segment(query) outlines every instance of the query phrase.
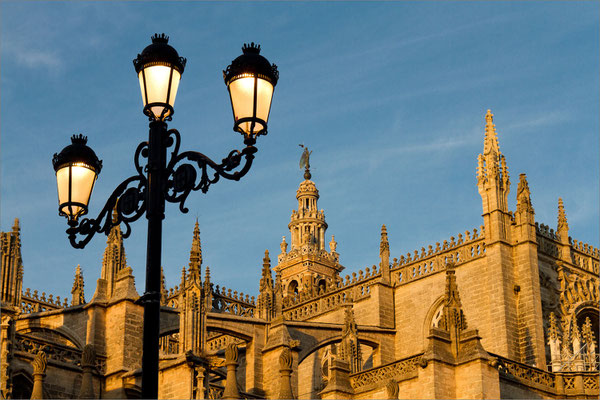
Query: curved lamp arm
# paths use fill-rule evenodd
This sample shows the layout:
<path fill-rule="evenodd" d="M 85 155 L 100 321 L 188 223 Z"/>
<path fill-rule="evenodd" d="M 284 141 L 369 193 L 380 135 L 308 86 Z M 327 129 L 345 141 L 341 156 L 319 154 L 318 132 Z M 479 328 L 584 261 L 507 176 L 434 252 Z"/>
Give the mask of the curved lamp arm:
<path fill-rule="evenodd" d="M 131 176 L 118 185 L 106 202 L 104 206 L 96 218 L 84 218 L 79 221 L 69 221 L 69 227 L 66 232 L 67 232 L 71 245 L 75 248 L 84 248 L 96 233 L 104 232 L 107 236 L 113 227 L 122 223 L 126 226 L 122 236 L 126 238 L 130 235 L 131 231 L 130 223 L 135 221 L 143 215 L 146 209 L 146 194 L 147 180 L 144 174 L 144 169 L 140 164 L 140 156 L 147 157 L 148 142 L 143 142 L 138 145 L 135 153 L 134 160 L 137 175 Z M 81 235 L 85 237 L 77 242 L 77 235 Z M 110 212 L 115 211 L 113 216 Z"/>
<path fill-rule="evenodd" d="M 180 210 L 185 214 L 189 211 L 185 206 L 185 202 L 189 194 L 193 191 L 201 190 L 203 194 L 207 192 L 210 185 L 217 182 L 222 177 L 229 180 L 239 181 L 250 169 L 257 149 L 250 144 L 241 151 L 233 150 L 218 164 L 203 154 L 195 151 L 188 151 L 178 154 L 181 137 L 177 129 L 170 129 L 168 133 L 168 146 L 175 144 L 166 168 L 166 174 L 165 199 L 172 203 L 179 203 Z M 241 169 L 233 171 L 242 164 L 242 158 L 244 163 Z M 209 166 L 212 171 L 208 170 Z"/>
<path fill-rule="evenodd" d="M 179 133 L 175 128 L 167 131 L 164 144 L 167 148 L 173 147 L 169 161 L 164 172 L 163 193 L 165 200 L 174 203 L 178 203 L 180 209 L 184 214 L 189 211 L 185 206 L 185 201 L 191 192 L 200 190 L 206 194 L 210 185 L 217 182 L 221 178 L 238 181 L 250 170 L 257 149 L 252 145 L 246 146 L 242 151 L 234 150 L 218 164 L 203 154 L 195 151 L 187 151 L 179 154 L 181 138 Z M 123 223 L 125 227 L 122 238 L 127 238 L 131 232 L 130 224 L 145 214 L 147 203 L 147 187 L 148 183 L 145 173 L 148 167 L 140 164 L 140 157 L 148 159 L 148 142 L 141 142 L 135 152 L 134 161 L 137 174 L 126 179 L 115 189 L 96 218 L 84 218 L 79 221 L 70 221 L 67 232 L 71 245 L 75 248 L 84 248 L 96 233 L 104 233 L 108 235 L 113 227 Z M 81 240 L 77 240 L 78 235 L 84 236 Z M 242 163 L 243 167 L 236 170 Z M 110 214 L 115 209 L 114 215 Z"/>

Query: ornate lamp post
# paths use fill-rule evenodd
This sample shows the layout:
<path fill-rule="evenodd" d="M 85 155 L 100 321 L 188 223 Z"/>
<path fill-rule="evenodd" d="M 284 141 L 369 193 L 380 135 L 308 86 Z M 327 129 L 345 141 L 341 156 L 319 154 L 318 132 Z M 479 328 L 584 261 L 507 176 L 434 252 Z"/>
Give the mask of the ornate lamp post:
<path fill-rule="evenodd" d="M 171 121 L 178 87 L 186 62 L 168 42 L 168 36 L 155 34 L 151 42 L 133 62 L 139 79 L 145 115 L 149 117 L 149 140 L 138 145 L 134 155 L 135 174 L 117 186 L 96 218 L 81 218 L 87 211 L 94 184 L 103 164 L 86 144 L 87 138 L 82 135 L 73 136 L 72 143 L 53 157 L 53 164 L 56 172 L 59 203 L 59 214 L 67 217 L 69 227 L 66 232 L 73 247 L 83 249 L 95 234 L 102 232 L 108 235 L 112 227 L 120 224 L 124 225 L 123 238 L 131 234 L 130 223 L 145 215 L 148 221 L 146 272 L 146 290 L 140 301 L 144 308 L 143 352 L 142 363 L 142 398 L 158 398 L 158 370 L 162 226 L 166 201 L 178 204 L 181 211 L 187 213 L 185 202 L 190 192 L 200 190 L 204 193 L 221 178 L 238 181 L 249 171 L 257 149 L 254 145 L 258 136 L 267 134 L 267 125 L 273 92 L 279 76 L 276 66 L 260 55 L 260 46 L 253 43 L 242 46 L 243 54 L 235 59 L 222 73 L 229 92 L 234 118 L 234 130 L 242 134 L 246 147 L 241 151 L 233 150 L 219 164 L 199 152 L 191 151 L 179 152 L 181 137 L 176 129 L 167 129 L 167 121 Z M 116 209 L 116 218 L 111 216 L 112 209 Z"/>

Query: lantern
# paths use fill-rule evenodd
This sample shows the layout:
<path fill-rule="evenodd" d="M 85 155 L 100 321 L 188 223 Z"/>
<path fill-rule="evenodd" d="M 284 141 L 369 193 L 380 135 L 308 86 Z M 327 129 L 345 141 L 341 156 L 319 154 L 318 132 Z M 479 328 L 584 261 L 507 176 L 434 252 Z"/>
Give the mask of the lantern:
<path fill-rule="evenodd" d="M 246 44 L 242 47 L 243 54 L 235 59 L 223 72 L 224 80 L 229 92 L 234 120 L 234 130 L 244 135 L 247 144 L 254 144 L 257 136 L 266 134 L 269 115 L 274 88 L 278 80 L 279 75 L 276 64 L 270 64 L 266 58 L 260 55 L 260 45 Z"/>
<path fill-rule="evenodd" d="M 59 207 L 59 215 L 67 216 L 70 221 L 76 221 L 78 217 L 87 213 L 88 205 L 95 182 L 102 167 L 102 163 L 91 148 L 86 145 L 87 141 L 87 137 L 81 135 L 75 135 L 71 138 L 72 144 L 64 148 L 59 154 L 55 154 L 53 158 L 53 165 L 56 173 Z"/>
<path fill-rule="evenodd" d="M 144 114 L 155 120 L 161 120 L 170 119 L 174 111 L 174 104 L 180 80 L 183 73 L 186 62 L 185 58 L 179 56 L 176 50 L 168 44 L 169 38 L 164 33 L 160 35 L 156 34 L 152 37 L 152 44 L 146 47 L 133 61 L 134 66 L 139 79 L 142 98 L 144 106 Z"/>

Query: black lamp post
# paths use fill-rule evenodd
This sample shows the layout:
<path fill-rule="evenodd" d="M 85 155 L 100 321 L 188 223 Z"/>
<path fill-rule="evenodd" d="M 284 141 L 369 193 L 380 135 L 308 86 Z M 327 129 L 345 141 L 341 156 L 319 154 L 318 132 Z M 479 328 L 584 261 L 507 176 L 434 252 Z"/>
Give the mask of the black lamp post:
<path fill-rule="evenodd" d="M 174 112 L 175 97 L 186 62 L 168 42 L 168 36 L 155 34 L 151 42 L 133 62 L 139 78 L 145 114 L 149 117 L 149 140 L 138 145 L 133 159 L 137 173 L 119 184 L 110 196 L 97 218 L 79 218 L 86 214 L 93 187 L 102 165 L 93 150 L 86 145 L 87 138 L 82 135 L 73 136 L 72 143 L 53 157 L 53 164 L 56 172 L 59 203 L 59 215 L 67 216 L 69 227 L 66 232 L 73 247 L 82 249 L 98 231 L 109 235 L 111 228 L 122 223 L 125 227 L 123 237 L 128 237 L 131 232 L 130 224 L 145 214 L 148 222 L 146 273 L 146 291 L 139 301 L 144 307 L 143 353 L 142 362 L 142 398 L 158 398 L 158 371 L 162 227 L 164 217 L 165 201 L 179 204 L 180 210 L 186 214 L 185 202 L 190 192 L 200 190 L 205 193 L 211 184 L 216 183 L 220 177 L 237 181 L 249 171 L 257 149 L 254 145 L 258 136 L 267 134 L 267 124 L 273 91 L 278 79 L 278 69 L 260 54 L 260 46 L 253 43 L 242 46 L 243 54 L 235 59 L 223 74 L 230 96 L 234 119 L 234 130 L 243 134 L 245 147 L 242 151 L 234 150 L 219 164 L 200 153 L 193 151 L 179 152 L 181 138 L 177 129 L 168 130 L 166 121 L 170 121 Z M 116 208 L 115 217 L 110 214 Z"/>

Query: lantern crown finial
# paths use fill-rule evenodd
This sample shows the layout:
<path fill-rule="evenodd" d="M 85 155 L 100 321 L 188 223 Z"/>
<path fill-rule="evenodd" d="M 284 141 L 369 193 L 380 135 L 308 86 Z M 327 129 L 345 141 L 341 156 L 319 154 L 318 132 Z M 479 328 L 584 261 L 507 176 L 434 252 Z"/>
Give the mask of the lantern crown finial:
<path fill-rule="evenodd" d="M 249 44 L 245 43 L 242 48 L 243 54 L 260 54 L 261 47 L 260 44 L 256 44 L 252 42 Z"/>
<path fill-rule="evenodd" d="M 75 135 L 75 133 L 71 138 L 72 145 L 73 144 L 77 144 L 86 145 L 87 143 L 87 136 L 85 136 L 82 134 Z"/>
<path fill-rule="evenodd" d="M 167 44 L 169 40 L 169 35 L 168 37 L 165 33 L 157 34 L 159 33 L 155 33 L 151 38 L 153 44 L 156 43 L 163 43 Z"/>

